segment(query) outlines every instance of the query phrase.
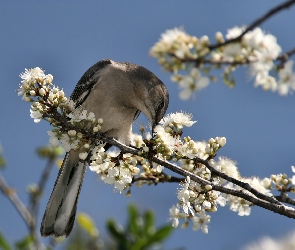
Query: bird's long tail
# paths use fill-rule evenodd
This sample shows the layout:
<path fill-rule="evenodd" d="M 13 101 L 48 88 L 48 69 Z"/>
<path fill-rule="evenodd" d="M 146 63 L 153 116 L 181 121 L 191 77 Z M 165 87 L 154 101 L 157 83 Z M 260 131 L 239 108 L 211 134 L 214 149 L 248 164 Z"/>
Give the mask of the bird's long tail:
<path fill-rule="evenodd" d="M 41 227 L 40 231 L 42 236 L 46 236 L 53 235 L 57 237 L 60 236 L 68 236 L 73 228 L 77 206 L 77 203 L 85 172 L 86 168 L 86 164 L 79 161 L 79 152 L 72 150 L 67 153 L 65 157 L 61 168 L 60 168 L 58 176 L 55 185 L 48 203 L 42 220 Z"/>

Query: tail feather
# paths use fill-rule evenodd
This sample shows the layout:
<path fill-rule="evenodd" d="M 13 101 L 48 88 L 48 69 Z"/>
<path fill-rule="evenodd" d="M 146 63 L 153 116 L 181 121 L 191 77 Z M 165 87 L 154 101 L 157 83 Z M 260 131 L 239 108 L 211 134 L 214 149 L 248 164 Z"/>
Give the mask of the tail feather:
<path fill-rule="evenodd" d="M 61 167 L 50 198 L 47 205 L 42 221 L 40 230 L 42 236 L 47 236 L 51 235 L 58 236 L 68 236 L 73 228 L 76 211 L 77 207 L 77 203 L 85 172 L 86 168 L 86 164 L 79 161 L 79 151 L 71 150 L 65 157 L 63 163 Z"/>

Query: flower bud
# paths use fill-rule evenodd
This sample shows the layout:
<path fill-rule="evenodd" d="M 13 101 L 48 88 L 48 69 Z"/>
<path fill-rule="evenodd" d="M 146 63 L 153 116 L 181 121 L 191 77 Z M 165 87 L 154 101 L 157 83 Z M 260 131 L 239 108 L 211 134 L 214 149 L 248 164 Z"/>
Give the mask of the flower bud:
<path fill-rule="evenodd" d="M 190 222 L 184 222 L 186 223 L 182 224 L 181 228 L 184 229 L 188 227 L 189 223 Z"/>
<path fill-rule="evenodd" d="M 201 206 L 199 205 L 195 205 L 194 208 L 196 212 L 202 211 L 201 210 Z"/>
<path fill-rule="evenodd" d="M 263 184 L 265 188 L 269 188 L 271 184 L 271 180 L 268 178 L 264 178 L 263 180 Z"/>
<path fill-rule="evenodd" d="M 42 96 L 44 96 L 46 94 L 46 90 L 45 92 L 44 88 L 40 88 L 39 90 L 39 94 Z"/>
<path fill-rule="evenodd" d="M 216 212 L 217 211 L 217 207 L 216 206 L 212 206 L 211 208 L 211 212 Z"/>
<path fill-rule="evenodd" d="M 79 154 L 79 158 L 82 160 L 85 160 L 87 158 L 88 154 L 85 152 Z"/>
<path fill-rule="evenodd" d="M 53 76 L 51 74 L 47 74 L 45 78 L 45 82 L 48 84 L 52 83 L 53 79 Z"/>
<path fill-rule="evenodd" d="M 76 131 L 74 130 L 69 130 L 68 133 L 68 135 L 72 137 L 76 135 Z"/>
<path fill-rule="evenodd" d="M 99 129 L 96 125 L 96 127 L 93 127 L 93 132 L 95 133 L 99 131 Z"/>
<path fill-rule="evenodd" d="M 283 185 L 287 185 L 289 183 L 288 179 L 283 179 L 282 182 Z"/>
<path fill-rule="evenodd" d="M 208 142 L 211 144 L 215 143 L 215 140 L 212 138 L 210 138 Z"/>
<path fill-rule="evenodd" d="M 48 97 L 48 100 L 51 102 L 55 101 L 54 100 L 55 95 L 51 92 Z"/>
<path fill-rule="evenodd" d="M 61 100 L 62 103 L 66 102 L 67 100 L 66 96 L 65 98 L 64 96 Z"/>
<path fill-rule="evenodd" d="M 216 32 L 215 37 L 216 41 L 219 43 L 223 43 L 224 41 L 223 34 L 220 32 Z"/>
<path fill-rule="evenodd" d="M 209 45 L 210 44 L 209 37 L 205 35 L 201 37 L 200 40 L 201 43 L 204 47 Z"/>
<path fill-rule="evenodd" d="M 64 93 L 63 90 L 61 90 L 58 92 L 58 96 L 61 98 L 64 97 Z"/>
<path fill-rule="evenodd" d="M 149 148 L 146 146 L 144 147 L 143 148 L 144 153 L 145 152 L 149 152 Z"/>

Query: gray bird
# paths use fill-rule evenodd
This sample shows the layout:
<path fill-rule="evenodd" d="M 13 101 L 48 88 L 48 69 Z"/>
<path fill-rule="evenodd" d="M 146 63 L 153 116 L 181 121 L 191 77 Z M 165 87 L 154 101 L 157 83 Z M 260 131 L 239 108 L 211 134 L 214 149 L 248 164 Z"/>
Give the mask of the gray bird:
<path fill-rule="evenodd" d="M 89 112 L 93 112 L 96 118 L 103 118 L 103 123 L 101 131 L 107 136 L 115 138 L 129 146 L 132 128 L 132 124 L 137 118 L 141 112 L 148 118 L 153 128 L 159 123 L 167 109 L 169 98 L 168 92 L 164 84 L 151 72 L 145 68 L 135 64 L 124 62 L 116 62 L 107 59 L 98 62 L 86 71 L 77 84 L 70 98 L 74 101 L 76 108 L 81 107 Z M 46 236 L 53 235 L 57 237 L 62 236 L 68 236 L 73 228 L 78 199 L 86 168 L 86 164 L 79 161 L 79 149 L 75 150 L 71 150 L 66 154 L 44 214 L 40 230 L 42 236 Z M 112 145 L 106 145 L 104 150 L 106 150 Z"/>

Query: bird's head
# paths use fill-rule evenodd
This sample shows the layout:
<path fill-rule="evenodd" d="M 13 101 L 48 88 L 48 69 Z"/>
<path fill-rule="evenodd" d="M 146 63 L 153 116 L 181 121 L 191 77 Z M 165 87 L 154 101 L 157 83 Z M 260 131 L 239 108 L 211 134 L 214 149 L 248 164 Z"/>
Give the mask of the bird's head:
<path fill-rule="evenodd" d="M 127 63 L 117 63 L 118 67 L 123 70 L 126 75 L 128 80 L 124 81 L 127 82 L 126 89 L 129 82 L 132 87 L 133 91 L 124 91 L 124 90 L 119 93 L 121 99 L 124 99 L 125 106 L 132 106 L 144 114 L 149 120 L 153 129 L 160 121 L 163 117 L 167 109 L 169 101 L 169 96 L 168 91 L 166 87 L 162 81 L 150 71 L 143 67 L 135 64 Z M 124 94 L 124 98 L 122 97 Z"/>
<path fill-rule="evenodd" d="M 150 71 L 140 66 L 137 66 L 135 71 L 137 76 L 132 79 L 136 79 L 135 86 L 138 94 L 137 96 L 141 99 L 137 102 L 140 106 L 138 108 L 149 120 L 153 129 L 160 121 L 163 117 L 168 107 L 169 99 L 169 94 L 167 89 L 163 82 Z"/>

